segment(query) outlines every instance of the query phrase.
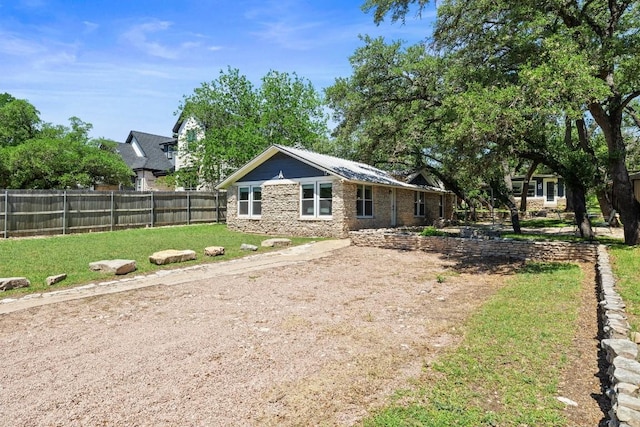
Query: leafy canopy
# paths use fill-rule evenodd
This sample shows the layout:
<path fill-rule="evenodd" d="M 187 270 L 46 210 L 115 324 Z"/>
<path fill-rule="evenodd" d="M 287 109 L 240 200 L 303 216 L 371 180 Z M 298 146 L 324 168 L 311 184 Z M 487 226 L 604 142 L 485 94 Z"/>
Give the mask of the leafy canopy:
<path fill-rule="evenodd" d="M 0 94 L 0 188 L 23 189 L 50 189 L 85 188 L 98 183 L 111 184 L 127 184 L 131 182 L 131 171 L 116 151 L 117 143 L 106 139 L 93 139 L 88 136 L 92 126 L 76 117 L 70 118 L 70 126 L 54 125 L 40 121 L 38 110 L 27 101 L 16 99 L 8 93 Z"/>
<path fill-rule="evenodd" d="M 202 137 L 192 138 L 183 149 L 199 172 L 202 180 L 209 183 L 215 183 L 232 171 L 238 168 L 272 144 L 295 145 L 311 148 L 319 147 L 327 138 L 327 118 L 323 108 L 323 99 L 310 82 L 293 74 L 271 71 L 261 79 L 261 85 L 257 87 L 236 69 L 221 70 L 217 79 L 203 83 L 191 94 L 183 98 L 180 108 L 182 120 L 193 116 L 204 131 Z"/>

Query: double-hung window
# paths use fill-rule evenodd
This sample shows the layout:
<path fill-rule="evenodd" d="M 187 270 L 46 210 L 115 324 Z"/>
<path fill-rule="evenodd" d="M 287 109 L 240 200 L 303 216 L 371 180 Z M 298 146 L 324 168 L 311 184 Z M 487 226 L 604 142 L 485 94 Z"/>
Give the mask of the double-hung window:
<path fill-rule="evenodd" d="M 373 217 L 373 187 L 369 185 L 357 185 L 356 204 L 356 211 L 357 217 Z"/>
<path fill-rule="evenodd" d="M 415 191 L 414 194 L 414 216 L 417 217 L 424 217 L 425 215 L 425 193 L 420 191 Z"/>
<path fill-rule="evenodd" d="M 250 185 L 246 186 L 240 186 L 238 189 L 238 216 L 259 217 L 261 214 L 261 210 L 262 196 L 261 187 L 257 185 Z"/>
<path fill-rule="evenodd" d="M 301 216 L 310 218 L 325 217 L 331 217 L 332 213 L 332 182 L 310 182 L 301 184 Z"/>

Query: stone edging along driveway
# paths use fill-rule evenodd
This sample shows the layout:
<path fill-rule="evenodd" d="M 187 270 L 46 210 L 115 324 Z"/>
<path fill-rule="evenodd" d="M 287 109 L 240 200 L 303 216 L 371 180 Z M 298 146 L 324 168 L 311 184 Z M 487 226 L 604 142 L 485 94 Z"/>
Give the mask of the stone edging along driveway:
<path fill-rule="evenodd" d="M 151 286 L 162 285 L 172 286 L 187 282 L 219 276 L 233 275 L 242 272 L 249 272 L 274 267 L 283 266 L 328 256 L 333 251 L 350 245 L 350 239 L 326 240 L 313 242 L 276 251 L 248 256 L 227 261 L 222 261 L 183 268 L 167 270 L 160 270 L 154 273 L 98 283 L 92 283 L 82 286 L 44 293 L 29 294 L 20 298 L 6 298 L 0 300 L 0 315 L 43 305 L 132 290 Z"/>

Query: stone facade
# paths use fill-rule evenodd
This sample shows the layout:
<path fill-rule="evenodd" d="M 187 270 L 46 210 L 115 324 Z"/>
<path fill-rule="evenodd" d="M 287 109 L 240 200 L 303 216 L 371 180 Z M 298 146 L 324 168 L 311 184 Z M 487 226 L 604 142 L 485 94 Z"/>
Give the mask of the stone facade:
<path fill-rule="evenodd" d="M 344 217 L 343 188 L 342 182 L 334 180 L 332 191 L 332 219 L 317 218 L 309 219 L 302 219 L 300 215 L 300 184 L 294 181 L 266 181 L 262 186 L 262 210 L 260 218 L 244 218 L 238 216 L 238 206 L 237 202 L 238 190 L 238 185 L 230 186 L 227 193 L 227 224 L 230 229 L 243 232 L 273 235 L 311 236 L 326 237 L 346 237 L 347 233 Z"/>
<path fill-rule="evenodd" d="M 333 180 L 332 197 L 332 216 L 327 218 L 303 218 L 300 214 L 300 183 L 288 180 L 274 180 L 265 182 L 262 186 L 262 211 L 259 218 L 238 217 L 238 184 L 229 187 L 227 203 L 227 226 L 236 231 L 274 235 L 284 235 L 330 237 L 346 238 L 350 230 L 390 227 L 394 225 L 392 219 L 392 198 L 395 191 L 396 203 L 395 226 L 412 226 L 429 225 L 440 216 L 440 193 L 424 193 L 426 200 L 426 217 L 414 217 L 414 190 L 377 186 L 373 186 L 373 216 L 365 218 L 356 216 L 356 200 L 357 184 L 340 180 Z M 451 212 L 453 206 L 447 206 L 446 211 Z M 451 202 L 450 196 L 447 201 Z"/>
<path fill-rule="evenodd" d="M 527 212 L 549 210 L 551 209 L 556 210 L 561 210 L 561 211 L 566 209 L 566 198 L 557 198 L 557 200 L 551 204 L 547 203 L 544 198 L 538 197 L 527 197 Z M 520 196 L 515 198 L 517 208 L 520 209 L 521 200 Z"/>

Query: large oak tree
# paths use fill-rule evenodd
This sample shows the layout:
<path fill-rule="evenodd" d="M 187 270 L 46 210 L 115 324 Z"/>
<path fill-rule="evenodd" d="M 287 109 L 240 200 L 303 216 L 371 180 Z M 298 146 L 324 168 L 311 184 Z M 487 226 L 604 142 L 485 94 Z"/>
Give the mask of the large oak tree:
<path fill-rule="evenodd" d="M 562 111 L 571 120 L 581 120 L 587 114 L 597 123 L 606 147 L 606 165 L 609 178 L 612 182 L 612 204 L 619 212 L 624 226 L 625 242 L 630 245 L 640 243 L 640 205 L 635 199 L 626 163 L 629 140 L 624 131 L 624 118 L 630 115 L 634 100 L 640 96 L 640 34 L 637 30 L 640 25 L 640 2 L 628 0 L 574 0 L 568 1 L 546 0 L 526 0 L 515 2 L 504 0 L 447 0 L 438 3 L 438 18 L 434 35 L 435 46 L 442 52 L 453 56 L 473 69 L 484 71 L 494 68 L 501 76 L 508 71 L 521 83 L 528 78 L 530 94 L 535 94 L 536 105 L 548 104 Z M 375 22 L 381 22 L 385 16 L 391 15 L 392 20 L 403 20 L 413 5 L 421 10 L 429 0 L 367 0 L 365 10 L 373 10 Z"/>

